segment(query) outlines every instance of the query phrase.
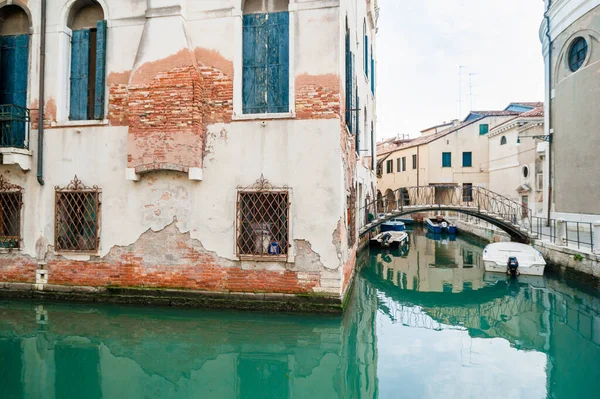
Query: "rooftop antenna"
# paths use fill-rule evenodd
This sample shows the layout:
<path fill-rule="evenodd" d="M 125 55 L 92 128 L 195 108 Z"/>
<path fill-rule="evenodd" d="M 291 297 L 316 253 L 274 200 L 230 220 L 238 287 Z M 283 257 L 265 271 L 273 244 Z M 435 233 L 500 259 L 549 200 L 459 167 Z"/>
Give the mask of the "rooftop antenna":
<path fill-rule="evenodd" d="M 472 77 L 478 75 L 478 73 L 469 73 L 469 106 L 470 110 L 473 110 L 473 90 Z"/>
<path fill-rule="evenodd" d="M 463 65 L 459 66 L 459 74 L 458 72 L 459 78 L 459 90 L 458 109 L 458 119 L 461 119 L 462 113 L 462 84 L 463 68 L 466 70 L 467 66 L 461 66 Z"/>

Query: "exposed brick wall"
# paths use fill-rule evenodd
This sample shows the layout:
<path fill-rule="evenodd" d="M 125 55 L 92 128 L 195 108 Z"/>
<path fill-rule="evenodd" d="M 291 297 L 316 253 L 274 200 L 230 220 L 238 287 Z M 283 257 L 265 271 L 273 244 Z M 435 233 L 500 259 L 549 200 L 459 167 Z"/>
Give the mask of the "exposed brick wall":
<path fill-rule="evenodd" d="M 51 97 L 45 104 L 44 115 L 44 127 L 49 128 L 53 122 L 56 122 L 56 115 L 57 109 L 55 100 Z M 39 126 L 39 101 L 35 99 L 30 106 L 30 112 L 31 130 L 37 130 Z"/>
<path fill-rule="evenodd" d="M 351 252 L 350 256 L 347 262 L 343 265 L 342 272 L 343 276 L 342 287 L 342 295 L 344 295 L 348 289 L 352 280 L 351 280 L 355 267 L 356 260 L 357 256 L 357 251 L 355 247 Z"/>
<path fill-rule="evenodd" d="M 322 75 L 310 75 L 304 74 L 296 77 L 296 97 L 295 101 L 296 109 L 296 115 L 298 119 L 330 119 L 338 117 L 341 111 L 340 104 L 339 76 L 334 74 Z"/>
<path fill-rule="evenodd" d="M 126 247 L 115 247 L 109 254 L 102 258 L 93 258 L 88 261 L 68 260 L 61 256 L 50 256 L 46 261 L 49 284 L 101 287 L 106 286 L 160 288 L 189 289 L 222 292 L 291 293 L 313 293 L 314 289 L 321 286 L 321 275 L 319 271 L 303 272 L 291 270 L 264 270 L 260 263 L 251 268 L 243 268 L 240 262 L 221 258 L 212 252 L 206 251 L 198 241 L 191 238 L 189 234 L 181 234 L 174 223 L 161 231 L 144 233 L 136 243 Z M 17 255 L 0 258 L 0 282 L 25 282 L 34 283 L 37 264 L 33 259 Z"/>
<path fill-rule="evenodd" d="M 31 283 L 35 282 L 36 276 L 37 263 L 28 258 L 10 254 L 12 255 L 4 255 L 0 260 L 0 282 L 26 282 Z"/>
<path fill-rule="evenodd" d="M 163 169 L 163 165 L 176 165 L 167 169 L 184 171 L 192 167 L 202 167 L 204 152 L 206 128 L 208 124 L 231 121 L 233 110 L 233 79 L 213 66 L 198 64 L 193 53 L 183 50 L 174 56 L 140 67 L 134 74 L 125 92 L 122 82 L 111 87 L 111 101 L 109 118 L 116 123 L 129 124 L 128 166 L 142 172 L 155 169 Z"/>

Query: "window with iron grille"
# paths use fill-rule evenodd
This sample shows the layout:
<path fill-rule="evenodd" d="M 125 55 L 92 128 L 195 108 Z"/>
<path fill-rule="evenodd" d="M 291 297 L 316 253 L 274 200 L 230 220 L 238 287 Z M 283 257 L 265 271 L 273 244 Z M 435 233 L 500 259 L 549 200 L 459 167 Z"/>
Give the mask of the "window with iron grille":
<path fill-rule="evenodd" d="M 3 176 L 0 176 L 0 248 L 19 248 L 21 237 L 20 231 L 21 219 L 22 197 L 23 189 L 6 181 Z"/>
<path fill-rule="evenodd" d="M 288 255 L 290 206 L 289 190 L 285 187 L 275 188 L 262 176 L 252 187 L 238 188 L 237 201 L 237 254 L 241 257 L 251 257 L 268 258 Z"/>
<path fill-rule="evenodd" d="M 74 180 L 67 186 L 63 188 L 55 187 L 55 251 L 96 252 L 99 247 L 99 230 L 100 196 L 101 190 L 97 187 L 87 187 L 75 176 Z"/>
<path fill-rule="evenodd" d="M 412 156 L 412 166 L 413 170 L 416 169 L 417 169 L 417 155 L 415 154 L 413 155 Z"/>

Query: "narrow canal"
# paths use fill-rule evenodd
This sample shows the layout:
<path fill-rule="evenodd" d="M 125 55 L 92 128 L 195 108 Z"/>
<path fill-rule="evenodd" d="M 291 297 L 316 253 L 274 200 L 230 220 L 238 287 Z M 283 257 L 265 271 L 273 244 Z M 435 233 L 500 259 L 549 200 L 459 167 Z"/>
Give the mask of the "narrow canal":
<path fill-rule="evenodd" d="M 409 249 L 396 251 L 365 251 L 360 258 L 362 268 L 344 317 L 268 314 L 94 305 L 0 301 L 0 398 L 423 398 L 427 397 L 544 398 L 597 398 L 600 390 L 600 294 L 592 289 L 555 277 L 508 280 L 502 275 L 485 274 L 481 259 L 484 243 L 462 234 L 454 240 L 426 236 L 420 231 L 411 231 Z"/>

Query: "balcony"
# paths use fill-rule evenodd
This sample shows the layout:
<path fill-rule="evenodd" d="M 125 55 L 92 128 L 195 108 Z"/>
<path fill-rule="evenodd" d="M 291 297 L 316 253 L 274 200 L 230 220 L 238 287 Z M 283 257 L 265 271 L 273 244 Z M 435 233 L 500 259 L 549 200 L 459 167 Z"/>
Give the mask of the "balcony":
<path fill-rule="evenodd" d="M 29 149 L 30 125 L 30 109 L 12 104 L 4 104 L 0 106 L 0 148 L 1 164 L 7 165 L 12 164 L 18 164 L 22 170 L 26 171 L 31 170 L 32 153 Z"/>

